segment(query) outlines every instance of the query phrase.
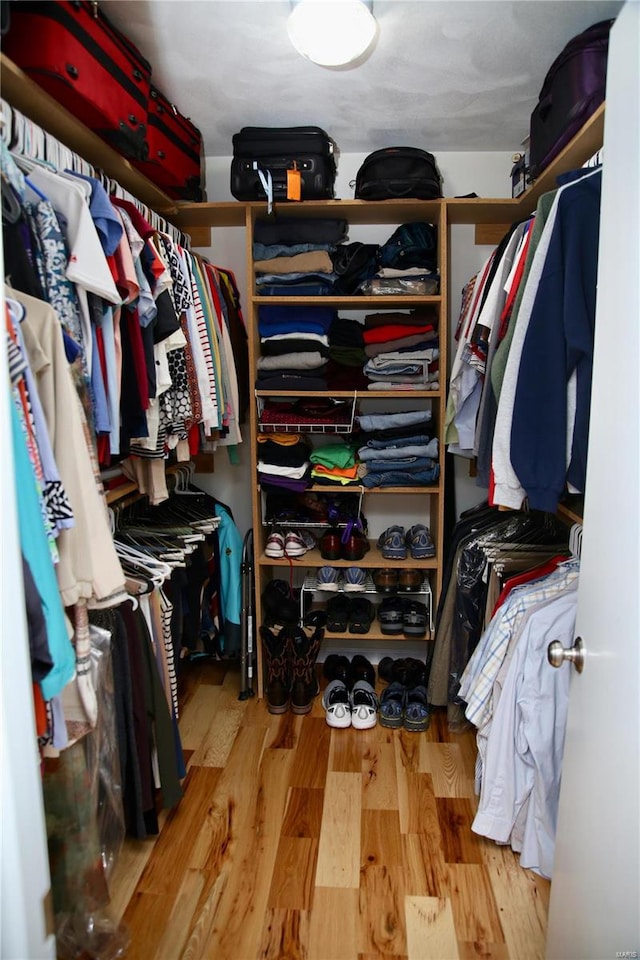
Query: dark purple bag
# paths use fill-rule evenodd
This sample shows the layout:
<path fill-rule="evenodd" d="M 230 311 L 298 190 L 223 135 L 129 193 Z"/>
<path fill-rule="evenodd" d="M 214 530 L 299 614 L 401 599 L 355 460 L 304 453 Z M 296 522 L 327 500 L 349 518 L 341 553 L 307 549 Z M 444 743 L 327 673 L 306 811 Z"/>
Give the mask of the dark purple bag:
<path fill-rule="evenodd" d="M 595 24 L 572 39 L 564 48 L 549 69 L 539 96 L 539 101 L 531 116 L 530 129 L 530 172 L 534 179 L 542 172 L 579 130 L 605 99 L 606 75 L 609 33 L 614 20 L 606 20 Z"/>

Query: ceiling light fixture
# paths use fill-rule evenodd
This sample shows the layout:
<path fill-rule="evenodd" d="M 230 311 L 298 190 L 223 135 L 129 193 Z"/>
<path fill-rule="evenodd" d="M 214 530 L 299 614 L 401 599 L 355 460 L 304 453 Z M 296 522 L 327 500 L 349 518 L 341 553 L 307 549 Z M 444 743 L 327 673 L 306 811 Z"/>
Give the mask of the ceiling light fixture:
<path fill-rule="evenodd" d="M 287 21 L 287 31 L 292 44 L 301 55 L 315 63 L 327 67 L 345 66 L 361 59 L 373 44 L 378 32 L 378 25 L 372 13 L 372 0 L 293 0 L 293 9 Z"/>

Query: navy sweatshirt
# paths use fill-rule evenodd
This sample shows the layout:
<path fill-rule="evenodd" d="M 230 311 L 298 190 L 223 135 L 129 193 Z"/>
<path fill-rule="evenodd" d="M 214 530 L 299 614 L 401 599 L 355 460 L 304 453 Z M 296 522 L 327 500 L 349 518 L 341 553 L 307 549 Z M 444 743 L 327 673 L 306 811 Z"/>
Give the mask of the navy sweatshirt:
<path fill-rule="evenodd" d="M 571 183 L 560 195 L 556 220 L 524 343 L 515 396 L 511 438 L 511 462 L 533 509 L 555 511 L 568 481 L 583 492 L 585 483 L 595 320 L 601 182 L 601 172 L 579 170 L 559 177 L 559 184 Z M 567 470 L 567 384 L 574 369 L 577 376 L 577 405 L 570 463 Z"/>

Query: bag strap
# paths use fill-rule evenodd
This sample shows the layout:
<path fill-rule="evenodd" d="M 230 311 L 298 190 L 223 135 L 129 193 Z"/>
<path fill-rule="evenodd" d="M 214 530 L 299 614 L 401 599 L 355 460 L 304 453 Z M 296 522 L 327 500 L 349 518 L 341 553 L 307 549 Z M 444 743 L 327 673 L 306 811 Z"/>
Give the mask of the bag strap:
<path fill-rule="evenodd" d="M 272 212 L 273 206 L 273 181 L 271 172 L 267 169 L 266 171 L 260 168 L 258 161 L 253 161 L 252 167 L 258 174 L 267 198 L 267 212 L 269 216 Z"/>

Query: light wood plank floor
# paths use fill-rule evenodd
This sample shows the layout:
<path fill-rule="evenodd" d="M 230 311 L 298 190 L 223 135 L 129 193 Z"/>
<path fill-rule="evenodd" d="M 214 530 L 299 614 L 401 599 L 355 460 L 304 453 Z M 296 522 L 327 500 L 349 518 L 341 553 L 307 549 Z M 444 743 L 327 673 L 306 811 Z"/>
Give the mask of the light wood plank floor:
<path fill-rule="evenodd" d="M 376 727 L 370 731 L 336 730 L 327 727 L 319 697 L 308 717 L 270 716 L 263 701 L 238 701 L 239 673 L 223 664 L 202 662 L 190 665 L 183 683 L 180 726 L 188 769 L 183 801 L 165 817 L 159 838 L 126 842 L 112 878 L 112 915 L 126 924 L 132 940 L 127 956 L 136 960 L 433 960 L 480 958 L 535 960 L 543 958 L 550 883 L 521 868 L 513 852 L 476 836 L 470 828 L 476 805 L 473 789 L 475 742 L 473 733 L 449 734 L 444 710 L 435 714 L 428 732 L 419 734 Z"/>

